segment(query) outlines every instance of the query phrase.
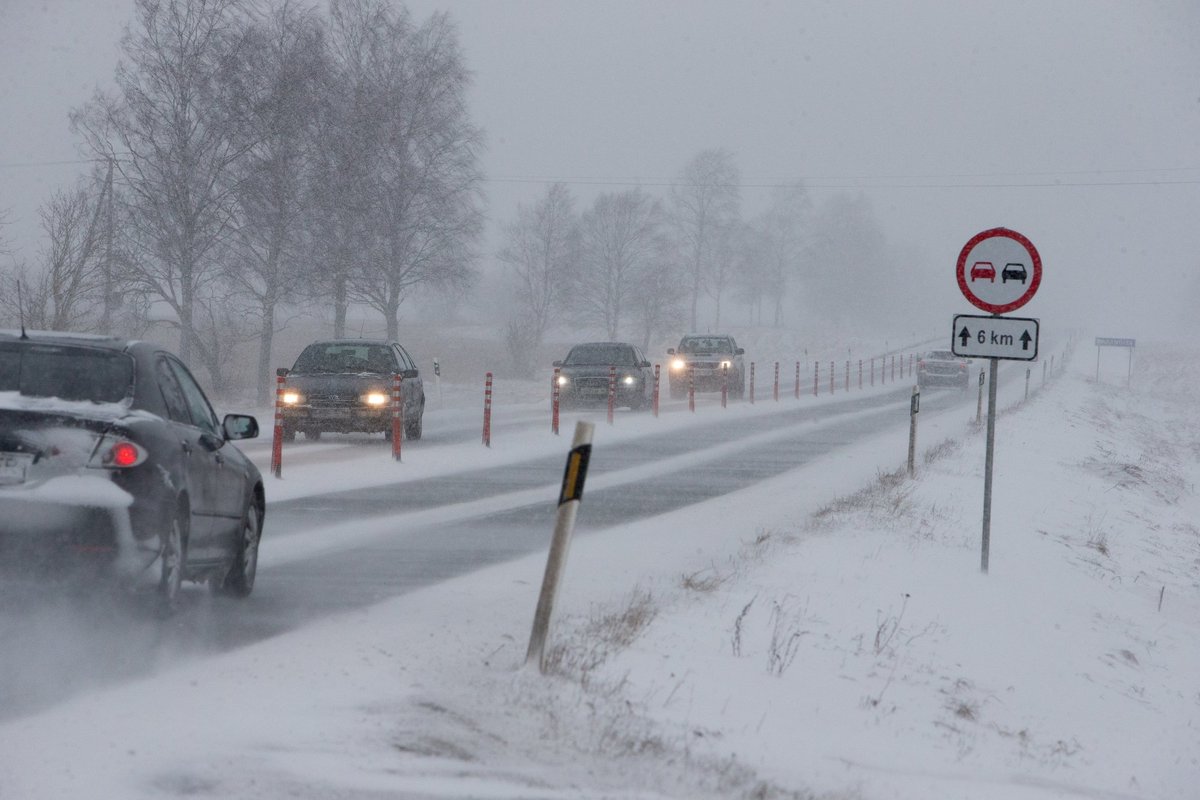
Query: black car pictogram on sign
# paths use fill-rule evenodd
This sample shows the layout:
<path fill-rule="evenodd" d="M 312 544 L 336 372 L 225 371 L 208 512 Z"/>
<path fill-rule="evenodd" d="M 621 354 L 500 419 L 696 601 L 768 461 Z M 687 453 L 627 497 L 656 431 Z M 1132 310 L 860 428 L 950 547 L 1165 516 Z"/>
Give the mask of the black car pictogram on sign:
<path fill-rule="evenodd" d="M 1006 264 L 1002 271 L 1002 283 L 1006 283 L 1010 279 L 1017 280 L 1025 285 L 1028 275 L 1024 264 L 1012 262 Z"/>

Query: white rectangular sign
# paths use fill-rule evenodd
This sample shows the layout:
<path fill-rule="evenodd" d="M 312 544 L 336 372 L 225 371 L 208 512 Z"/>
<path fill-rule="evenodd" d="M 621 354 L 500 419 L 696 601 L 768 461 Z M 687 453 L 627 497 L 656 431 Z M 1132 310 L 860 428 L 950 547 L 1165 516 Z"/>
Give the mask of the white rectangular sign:
<path fill-rule="evenodd" d="M 1094 344 L 1098 347 L 1105 346 L 1123 347 L 1132 348 L 1136 346 L 1136 339 L 1120 338 L 1115 338 L 1097 337 Z"/>
<path fill-rule="evenodd" d="M 1035 319 L 994 316 L 956 315 L 953 319 L 952 352 L 957 356 L 975 358 L 989 358 L 1013 360 L 1036 360 L 1038 352 L 1039 321 Z"/>

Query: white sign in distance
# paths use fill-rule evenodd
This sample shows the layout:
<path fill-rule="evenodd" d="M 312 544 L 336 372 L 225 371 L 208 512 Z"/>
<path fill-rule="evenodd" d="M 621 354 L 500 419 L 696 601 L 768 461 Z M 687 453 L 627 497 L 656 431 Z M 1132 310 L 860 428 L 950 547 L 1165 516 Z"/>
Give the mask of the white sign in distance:
<path fill-rule="evenodd" d="M 971 315 L 956 315 L 953 319 L 952 352 L 959 357 L 1033 361 L 1038 358 L 1039 323 L 1038 319 Z"/>
<path fill-rule="evenodd" d="M 1030 240 L 1018 232 L 1003 228 L 994 228 L 980 233 L 970 239 L 960 252 L 956 267 L 956 278 L 961 291 L 968 301 L 977 308 L 995 314 L 1011 312 L 1026 304 L 1036 293 L 1041 281 L 1042 267 L 1040 256 Z"/>

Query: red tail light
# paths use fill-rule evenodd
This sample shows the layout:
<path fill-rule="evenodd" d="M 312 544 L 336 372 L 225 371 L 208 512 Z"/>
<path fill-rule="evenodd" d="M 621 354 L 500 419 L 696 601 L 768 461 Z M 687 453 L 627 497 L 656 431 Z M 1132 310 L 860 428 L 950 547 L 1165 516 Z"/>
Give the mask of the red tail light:
<path fill-rule="evenodd" d="M 139 445 L 128 440 L 109 435 L 100 442 L 90 461 L 89 466 L 94 468 L 125 469 L 140 465 L 147 459 L 148 453 Z"/>

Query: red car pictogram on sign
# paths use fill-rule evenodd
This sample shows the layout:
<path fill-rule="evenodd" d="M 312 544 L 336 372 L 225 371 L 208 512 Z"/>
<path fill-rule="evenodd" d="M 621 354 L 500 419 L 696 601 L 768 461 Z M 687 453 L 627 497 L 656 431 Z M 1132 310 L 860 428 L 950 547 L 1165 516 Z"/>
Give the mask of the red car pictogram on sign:
<path fill-rule="evenodd" d="M 970 277 L 972 282 L 978 279 L 986 279 L 994 283 L 996 276 L 996 271 L 994 265 L 990 262 L 977 262 L 971 267 Z"/>

